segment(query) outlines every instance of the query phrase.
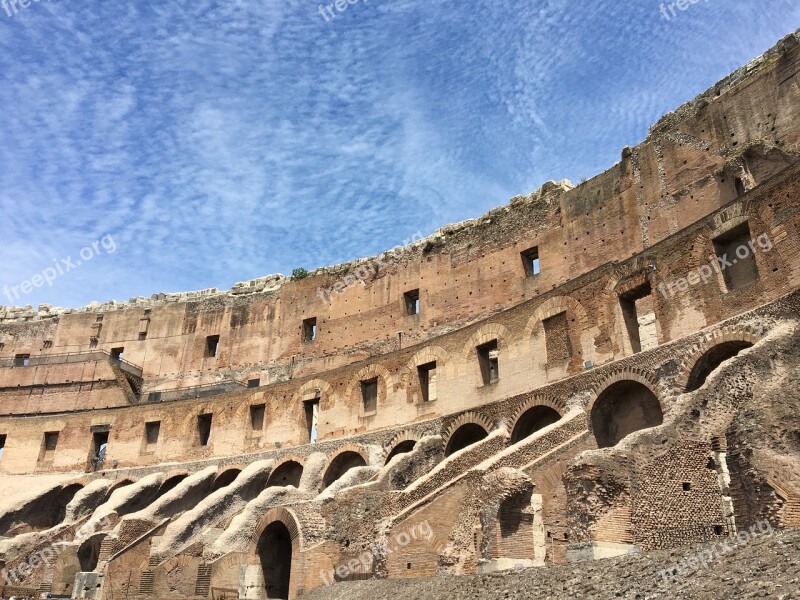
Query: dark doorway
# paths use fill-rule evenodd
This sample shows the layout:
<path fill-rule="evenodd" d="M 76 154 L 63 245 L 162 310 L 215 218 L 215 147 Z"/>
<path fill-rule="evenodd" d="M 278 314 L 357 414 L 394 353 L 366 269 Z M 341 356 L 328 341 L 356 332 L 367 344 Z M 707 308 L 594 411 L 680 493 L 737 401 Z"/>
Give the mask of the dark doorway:
<path fill-rule="evenodd" d="M 90 463 L 90 467 L 92 471 L 98 471 L 103 469 L 109 436 L 109 431 L 95 431 L 93 435 L 92 447 Z"/>
<path fill-rule="evenodd" d="M 614 446 L 626 436 L 636 431 L 657 426 L 663 422 L 663 416 L 660 404 L 654 393 L 644 385 L 636 381 L 622 380 L 608 387 L 597 399 L 592 407 L 591 416 L 592 429 L 599 448 Z"/>
<path fill-rule="evenodd" d="M 269 477 L 267 483 L 267 487 L 278 486 L 286 486 L 291 485 L 298 489 L 303 471 L 303 466 L 299 463 L 295 461 L 287 461 L 274 470 Z"/>
<path fill-rule="evenodd" d="M 289 590 L 292 556 L 292 543 L 290 533 L 283 523 L 276 521 L 267 526 L 259 540 L 257 551 L 261 562 L 267 598 L 287 600 L 289 596 Z"/>
<path fill-rule="evenodd" d="M 407 440 L 401 442 L 394 447 L 388 455 L 384 464 L 388 464 L 391 460 L 391 459 L 400 454 L 411 452 L 414 448 L 416 444 L 416 440 Z"/>
<path fill-rule="evenodd" d="M 488 432 L 480 425 L 472 423 L 467 423 L 456 430 L 451 437 L 448 443 L 444 454 L 448 456 L 473 444 L 484 439 L 488 436 Z"/>
<path fill-rule="evenodd" d="M 511 438 L 511 443 L 514 444 L 528 437 L 537 431 L 553 423 L 557 422 L 560 418 L 559 413 L 551 407 L 539 405 L 528 409 L 517 421 L 514 427 Z"/>
<path fill-rule="evenodd" d="M 713 372 L 725 361 L 737 355 L 743 350 L 753 346 L 751 343 L 744 341 L 731 341 L 722 343 L 710 349 L 697 361 L 692 370 L 688 379 L 687 388 L 687 393 L 696 390 L 703 386 L 709 375 Z"/>
<path fill-rule="evenodd" d="M 324 487 L 326 488 L 341 477 L 348 471 L 353 468 L 366 466 L 366 462 L 362 456 L 356 452 L 352 451 L 345 451 L 334 458 L 325 473 L 323 480 Z"/>

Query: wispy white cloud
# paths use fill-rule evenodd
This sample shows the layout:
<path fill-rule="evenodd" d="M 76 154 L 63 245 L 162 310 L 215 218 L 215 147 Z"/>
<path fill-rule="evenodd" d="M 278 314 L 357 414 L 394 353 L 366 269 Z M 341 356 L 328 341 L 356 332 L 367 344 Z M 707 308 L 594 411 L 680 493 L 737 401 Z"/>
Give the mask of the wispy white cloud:
<path fill-rule="evenodd" d="M 149 3 L 39 2 L 9 19 L 0 11 L 0 261 L 4 264 L 0 284 L 16 284 L 107 233 L 113 234 L 118 250 L 25 297 L 25 302 L 67 305 L 174 290 L 232 286 L 235 281 L 303 266 L 310 268 L 375 253 L 395 245 L 419 230 L 427 233 L 447 223 L 473 217 L 550 179 L 589 177 L 616 162 L 622 145 L 637 143 L 657 117 L 681 104 L 800 25 L 800 7 L 789 0 L 770 0 L 759 4 L 722 0 L 700 4 L 669 24 L 659 15 L 657 2 L 537 0 L 534 4 L 502 0 L 466 4 L 452 0 L 373 0 L 353 5 L 331 22 L 325 22 L 313 2 L 196 0 Z"/>

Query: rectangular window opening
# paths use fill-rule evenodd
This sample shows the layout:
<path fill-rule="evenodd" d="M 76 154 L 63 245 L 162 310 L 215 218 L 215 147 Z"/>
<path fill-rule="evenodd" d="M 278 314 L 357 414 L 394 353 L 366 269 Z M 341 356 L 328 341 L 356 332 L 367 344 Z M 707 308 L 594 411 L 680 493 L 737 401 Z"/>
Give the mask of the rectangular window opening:
<path fill-rule="evenodd" d="M 625 326 L 632 353 L 637 353 L 657 346 L 657 335 L 654 305 L 651 286 L 649 282 L 619 296 L 619 300 Z"/>
<path fill-rule="evenodd" d="M 755 251 L 748 224 L 745 222 L 713 240 L 715 253 L 719 259 L 719 264 L 727 290 L 731 291 L 742 288 L 759 279 L 759 274 L 755 258 Z"/>
<path fill-rule="evenodd" d="M 57 445 L 59 436 L 59 432 L 45 432 L 43 436 L 42 448 L 40 455 L 40 460 L 49 461 L 53 459 Z"/>
<path fill-rule="evenodd" d="M 476 349 L 478 354 L 479 364 L 484 385 L 495 383 L 499 380 L 499 353 L 497 339 L 480 345 Z"/>
<path fill-rule="evenodd" d="M 249 379 L 247 383 L 247 387 L 250 388 L 256 388 L 260 386 L 260 378 L 256 378 L 252 379 Z"/>
<path fill-rule="evenodd" d="M 566 311 L 543 320 L 542 323 L 545 334 L 545 341 L 547 364 L 552 365 L 561 364 L 570 360 L 572 353 L 571 342 L 569 332 L 569 323 Z"/>
<path fill-rule="evenodd" d="M 265 404 L 260 404 L 258 405 L 254 405 L 250 407 L 250 422 L 252 431 L 260 433 L 263 430 L 265 417 Z"/>
<path fill-rule="evenodd" d="M 14 358 L 14 366 L 29 366 L 30 362 L 30 354 L 17 354 Z"/>
<path fill-rule="evenodd" d="M 111 348 L 111 356 L 112 360 L 119 362 L 123 359 L 124 347 L 119 347 L 115 348 Z"/>
<path fill-rule="evenodd" d="M 540 263 L 538 246 L 536 246 L 522 252 L 521 251 L 521 256 L 526 277 L 530 277 L 538 275 L 540 272 Z"/>
<path fill-rule="evenodd" d="M 309 342 L 315 341 L 317 334 L 317 321 L 316 317 L 314 317 L 303 320 L 303 337 L 304 341 Z"/>
<path fill-rule="evenodd" d="M 152 446 L 157 444 L 160 432 L 160 421 L 156 421 L 152 422 L 145 422 L 145 438 L 147 446 Z"/>
<path fill-rule="evenodd" d="M 404 298 L 405 310 L 407 315 L 419 315 L 421 306 L 420 301 L 420 292 L 418 288 L 404 293 Z"/>
<path fill-rule="evenodd" d="M 437 399 L 436 390 L 436 361 L 421 365 L 418 367 L 418 371 L 421 393 L 423 402 L 433 401 Z"/>
<path fill-rule="evenodd" d="M 305 415 L 306 419 L 306 426 L 309 443 L 314 444 L 317 440 L 317 429 L 319 413 L 320 400 L 319 395 L 313 399 L 304 402 Z"/>
<path fill-rule="evenodd" d="M 2 457 L 4 449 L 6 442 L 7 434 L 0 434 L 0 459 L 2 459 Z"/>
<path fill-rule="evenodd" d="M 92 470 L 96 471 L 102 469 L 105 459 L 109 437 L 109 431 L 95 431 L 92 435 L 91 464 Z"/>
<path fill-rule="evenodd" d="M 210 442 L 211 429 L 213 414 L 209 413 L 198 415 L 197 420 L 198 441 L 200 446 L 208 446 Z"/>
<path fill-rule="evenodd" d="M 364 410 L 365 413 L 371 413 L 377 411 L 378 389 L 378 380 L 377 378 L 361 381 L 361 387 Z"/>
<path fill-rule="evenodd" d="M 219 345 L 220 335 L 214 335 L 206 337 L 206 357 L 217 357 L 219 350 Z"/>

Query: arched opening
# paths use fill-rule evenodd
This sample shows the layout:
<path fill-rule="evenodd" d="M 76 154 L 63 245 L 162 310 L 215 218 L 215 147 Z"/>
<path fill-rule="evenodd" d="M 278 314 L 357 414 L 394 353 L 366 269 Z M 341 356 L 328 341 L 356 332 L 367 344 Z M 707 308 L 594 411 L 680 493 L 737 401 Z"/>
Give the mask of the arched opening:
<path fill-rule="evenodd" d="M 133 483 L 133 481 L 129 479 L 125 479 L 118 482 L 111 486 L 106 495 L 105 501 L 108 501 L 113 493 L 117 490 L 121 488 L 129 485 Z"/>
<path fill-rule="evenodd" d="M 445 455 L 449 456 L 456 452 L 484 439 L 488 436 L 488 432 L 480 425 L 473 423 L 466 423 L 457 429 L 450 438 L 445 451 Z"/>
<path fill-rule="evenodd" d="M 298 489 L 303 471 L 303 466 L 296 461 L 291 460 L 282 464 L 271 473 L 267 482 L 267 487 L 278 486 L 287 486 L 291 485 Z"/>
<path fill-rule="evenodd" d="M 702 387 L 710 374 L 714 371 L 725 361 L 737 355 L 743 350 L 752 347 L 752 343 L 744 341 L 728 341 L 715 346 L 702 355 L 694 365 L 688 379 L 686 388 L 687 392 L 694 391 Z"/>
<path fill-rule="evenodd" d="M 547 426 L 556 422 L 561 418 L 559 413 L 554 409 L 548 406 L 539 405 L 531 408 L 524 412 L 518 419 L 513 428 L 511 439 L 511 444 L 515 444 Z"/>
<path fill-rule="evenodd" d="M 83 484 L 72 484 L 62 488 L 56 501 L 56 507 L 57 511 L 54 519 L 52 525 L 53 526 L 57 525 L 63 522 L 66 516 L 66 507 L 72 500 L 77 493 L 79 491 L 83 488 Z"/>
<path fill-rule="evenodd" d="M 212 485 L 210 492 L 212 493 L 220 489 L 229 485 L 234 481 L 241 471 L 240 469 L 234 469 L 229 469 L 220 474 L 216 479 Z"/>
<path fill-rule="evenodd" d="M 106 536 L 106 534 L 99 534 L 89 537 L 79 548 L 77 554 L 80 565 L 81 572 L 89 572 L 94 571 L 97 567 L 100 551 L 101 542 Z"/>
<path fill-rule="evenodd" d="M 292 542 L 290 533 L 286 526 L 280 521 L 275 521 L 266 527 L 259 539 L 257 547 L 257 552 L 261 563 L 266 593 L 266 598 L 288 600 L 291 570 L 292 554 Z"/>
<path fill-rule="evenodd" d="M 396 456 L 400 454 L 407 453 L 412 451 L 416 445 L 416 440 L 407 440 L 401 442 L 395 446 L 387 456 L 384 464 L 387 464 Z"/>
<path fill-rule="evenodd" d="M 651 390 L 639 382 L 627 380 L 614 383 L 602 392 L 593 405 L 591 416 L 592 428 L 599 448 L 614 446 L 626 436 L 636 431 L 660 425 L 664 420 L 659 400 Z"/>
<path fill-rule="evenodd" d="M 180 474 L 172 477 L 163 482 L 158 491 L 156 495 L 155 500 L 161 497 L 173 489 L 189 475 L 186 474 Z"/>
<path fill-rule="evenodd" d="M 358 453 L 353 451 L 347 451 L 340 454 L 333 459 L 325 473 L 323 480 L 323 485 L 326 488 L 339 479 L 348 471 L 354 468 L 366 466 L 366 462 L 362 456 Z"/>

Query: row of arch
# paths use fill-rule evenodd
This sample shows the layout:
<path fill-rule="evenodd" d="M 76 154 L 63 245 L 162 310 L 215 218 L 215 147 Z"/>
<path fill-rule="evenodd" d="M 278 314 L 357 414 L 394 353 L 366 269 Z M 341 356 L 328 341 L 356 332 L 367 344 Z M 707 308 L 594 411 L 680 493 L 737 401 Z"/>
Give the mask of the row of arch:
<path fill-rule="evenodd" d="M 663 413 L 654 382 L 642 375 L 625 372 L 606 380 L 588 408 L 591 428 L 599 448 L 613 446 L 634 431 L 659 425 L 663 422 Z M 754 344 L 761 335 L 751 331 L 721 331 L 713 334 L 684 361 L 679 384 L 688 392 L 697 391 L 721 364 Z M 519 408 L 513 420 L 510 443 L 515 444 L 559 420 L 564 407 L 549 398 L 535 398 Z M 445 432 L 445 455 L 449 456 L 487 437 L 493 428 L 489 420 L 475 412 L 467 412 L 452 422 Z M 84 486 L 80 483 L 72 483 L 41 498 L 45 505 L 38 511 L 37 528 L 53 527 L 64 520 L 67 505 Z M 332 457 L 323 474 L 323 489 L 328 487 L 351 469 L 368 465 L 363 451 L 353 445 L 342 450 Z M 266 486 L 299 486 L 303 473 L 302 459 L 291 457 L 278 464 L 268 477 Z M 414 449 L 418 439 L 412 433 L 398 434 L 387 446 L 384 465 L 397 456 Z M 241 472 L 241 468 L 232 467 L 221 472 L 210 487 L 212 493 L 232 483 Z M 156 500 L 178 485 L 189 474 L 179 473 L 166 478 L 155 495 Z M 105 495 L 104 502 L 119 488 L 134 482 L 130 479 L 123 479 L 111 486 Z M 0 536 L 9 530 L 0 521 Z"/>

